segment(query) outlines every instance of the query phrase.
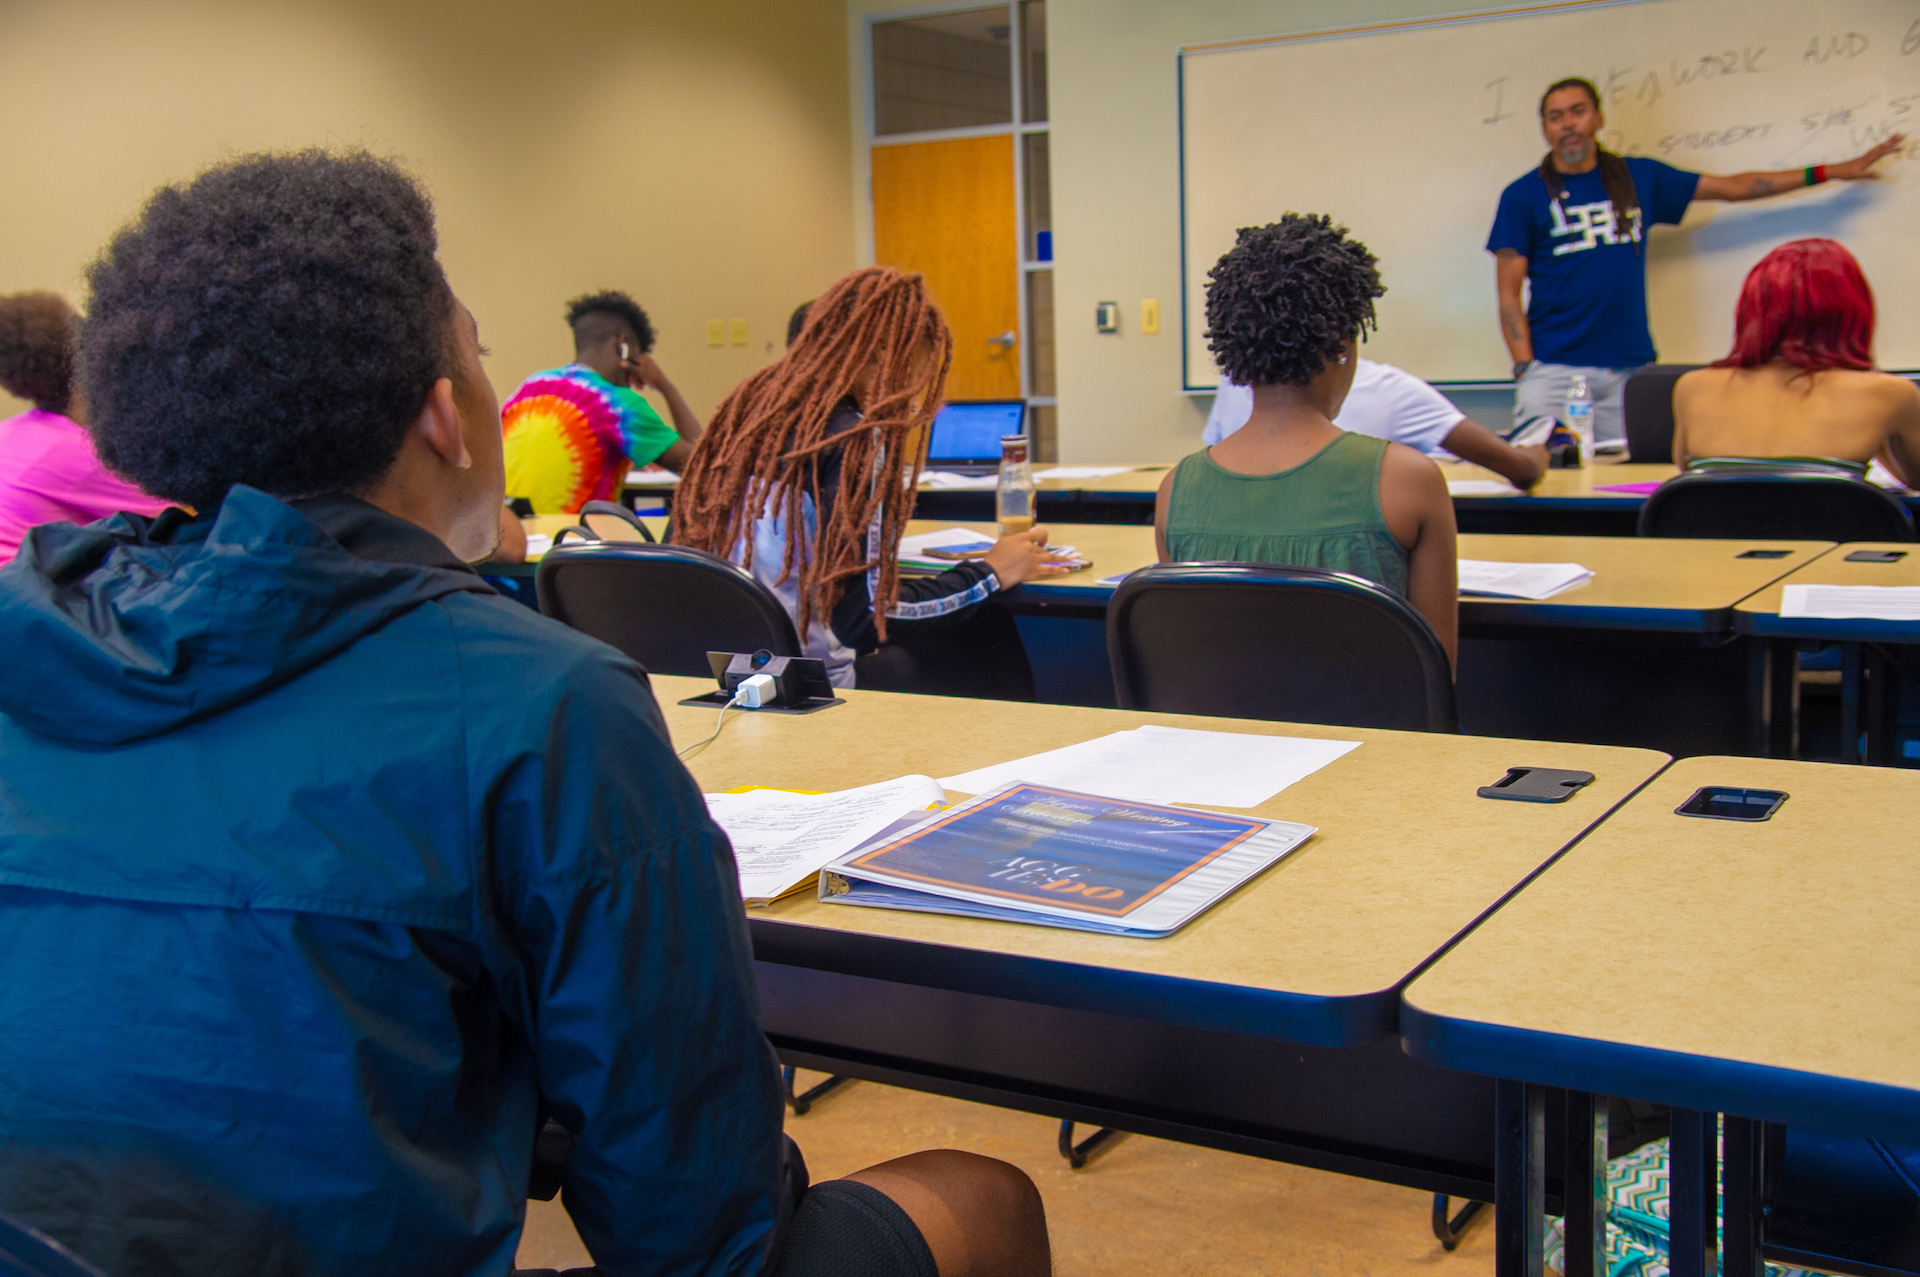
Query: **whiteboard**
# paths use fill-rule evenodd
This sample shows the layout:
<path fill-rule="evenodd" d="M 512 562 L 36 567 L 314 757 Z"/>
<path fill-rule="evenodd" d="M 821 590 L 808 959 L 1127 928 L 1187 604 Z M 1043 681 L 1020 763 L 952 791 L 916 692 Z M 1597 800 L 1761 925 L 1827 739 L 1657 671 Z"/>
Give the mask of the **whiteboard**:
<path fill-rule="evenodd" d="M 1206 275 L 1242 226 L 1271 222 L 1285 211 L 1329 214 L 1374 251 L 1387 289 L 1364 353 L 1434 381 L 1508 380 L 1511 364 L 1497 327 L 1493 258 L 1483 250 L 1502 188 L 1538 165 L 1545 151 L 1536 104 L 1547 83 L 1583 74 L 1603 90 L 1607 149 L 1711 173 L 1793 168 L 1848 159 L 1894 131 L 1920 136 L 1920 6 L 1880 0 L 1576 0 L 1512 14 L 1476 14 L 1180 51 L 1183 276 L 1187 388 L 1209 388 L 1218 378 L 1204 340 Z M 1650 323 L 1662 362 L 1703 363 L 1727 354 L 1738 289 L 1751 266 L 1773 247 L 1797 237 L 1831 236 L 1855 251 L 1876 293 L 1878 362 L 1890 369 L 1920 368 L 1920 138 L 1881 162 L 1882 182 L 1836 183 L 1743 205 L 1696 201 L 1681 226 L 1653 228 L 1647 246 Z"/>

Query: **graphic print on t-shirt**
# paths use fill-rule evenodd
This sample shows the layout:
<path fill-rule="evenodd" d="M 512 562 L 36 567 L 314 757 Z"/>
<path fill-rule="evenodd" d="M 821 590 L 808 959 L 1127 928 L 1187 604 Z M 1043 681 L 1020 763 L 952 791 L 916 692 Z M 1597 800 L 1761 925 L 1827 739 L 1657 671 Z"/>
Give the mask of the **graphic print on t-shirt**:
<path fill-rule="evenodd" d="M 1641 213 L 1637 205 L 1628 215 L 1629 233 L 1624 236 L 1620 234 L 1615 210 L 1611 200 L 1607 200 L 1564 208 L 1562 200 L 1549 201 L 1552 224 L 1549 236 L 1556 240 L 1569 235 L 1579 234 L 1579 240 L 1554 245 L 1552 252 L 1555 257 L 1596 248 L 1603 244 L 1638 243 L 1642 238 Z"/>

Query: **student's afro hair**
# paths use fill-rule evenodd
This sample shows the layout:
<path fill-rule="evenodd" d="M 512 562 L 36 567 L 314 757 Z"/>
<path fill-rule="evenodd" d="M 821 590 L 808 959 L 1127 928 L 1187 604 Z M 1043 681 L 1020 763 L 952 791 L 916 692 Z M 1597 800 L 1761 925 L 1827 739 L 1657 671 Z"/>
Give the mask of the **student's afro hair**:
<path fill-rule="evenodd" d="M 204 510 L 218 506 L 232 484 L 243 483 L 281 497 L 364 491 L 390 468 L 435 379 L 450 373 L 453 296 L 435 253 L 437 237 L 429 199 L 396 164 L 363 152 L 314 151 L 247 156 L 155 193 L 137 218 L 117 234 L 87 272 L 92 297 L 79 336 L 79 362 L 90 423 L 101 460 L 151 494 Z"/>
<path fill-rule="evenodd" d="M 1283 383 L 1303 386 L 1341 353 L 1346 343 L 1376 324 L 1373 300 L 1383 294 L 1374 256 L 1326 216 L 1286 213 L 1277 223 L 1238 230 L 1236 245 L 1210 271 L 1206 306 L 1207 338 L 1217 366 L 1235 383 L 1248 386 Z"/>
<path fill-rule="evenodd" d="M 569 302 L 566 318 L 569 325 L 576 327 L 582 318 L 590 314 L 604 314 L 625 322 L 632 330 L 638 340 L 638 353 L 645 354 L 652 352 L 656 339 L 655 331 L 645 311 L 624 292 L 604 291 L 577 297 Z"/>
<path fill-rule="evenodd" d="M 76 317 L 70 304 L 56 292 L 30 291 L 0 297 L 0 388 L 49 412 L 65 412 L 70 404 Z"/>

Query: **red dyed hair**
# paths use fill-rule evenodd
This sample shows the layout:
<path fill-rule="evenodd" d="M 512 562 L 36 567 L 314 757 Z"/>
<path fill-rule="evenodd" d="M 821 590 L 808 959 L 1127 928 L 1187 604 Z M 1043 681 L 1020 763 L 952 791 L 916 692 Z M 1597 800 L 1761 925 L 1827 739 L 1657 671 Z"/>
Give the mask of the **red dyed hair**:
<path fill-rule="evenodd" d="M 1873 367 L 1870 351 L 1875 323 L 1875 307 L 1871 289 L 1854 256 L 1840 243 L 1826 238 L 1809 238 L 1786 243 L 1763 257 L 1746 277 L 1736 309 L 1734 345 L 1729 355 L 1712 366 L 1752 368 L 1776 359 L 1807 372 L 1838 368 L 1869 370 Z"/>

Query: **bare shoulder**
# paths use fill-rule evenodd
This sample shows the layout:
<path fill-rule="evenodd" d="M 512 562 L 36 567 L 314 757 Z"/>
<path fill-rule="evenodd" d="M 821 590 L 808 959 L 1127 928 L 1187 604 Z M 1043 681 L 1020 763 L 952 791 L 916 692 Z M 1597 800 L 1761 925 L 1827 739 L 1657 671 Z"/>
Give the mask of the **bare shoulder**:
<path fill-rule="evenodd" d="M 1446 483 L 1443 473 L 1434 460 L 1418 450 L 1404 444 L 1388 442 L 1382 464 L 1382 479 L 1409 491 L 1446 493 Z"/>
<path fill-rule="evenodd" d="M 1727 388 L 1731 380 L 1732 369 L 1711 367 L 1706 367 L 1693 370 L 1680 376 L 1674 384 L 1674 400 L 1677 406 L 1684 400 L 1690 400 Z"/>

